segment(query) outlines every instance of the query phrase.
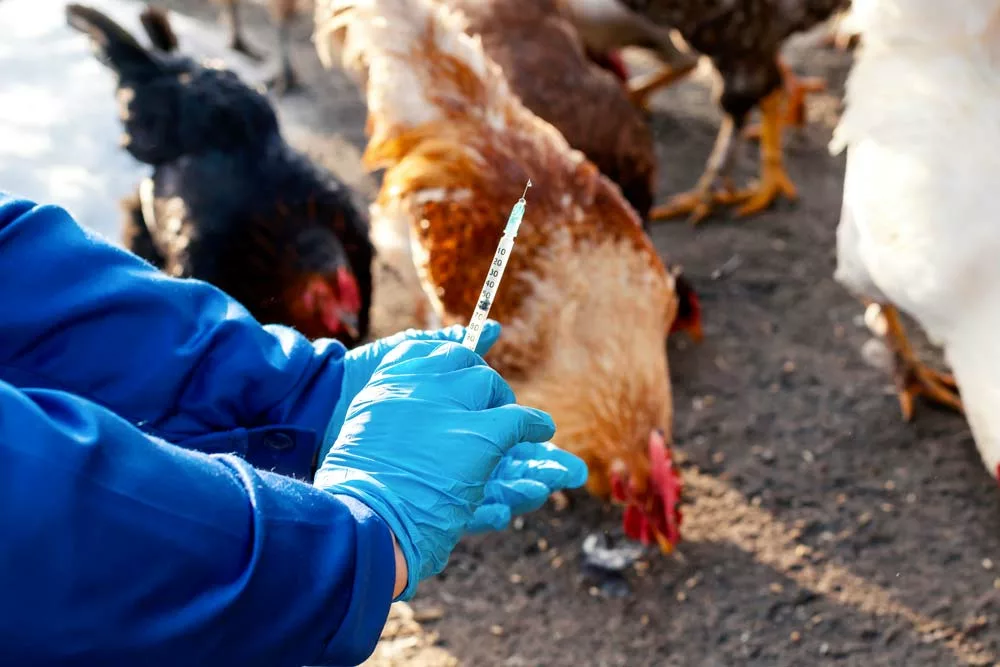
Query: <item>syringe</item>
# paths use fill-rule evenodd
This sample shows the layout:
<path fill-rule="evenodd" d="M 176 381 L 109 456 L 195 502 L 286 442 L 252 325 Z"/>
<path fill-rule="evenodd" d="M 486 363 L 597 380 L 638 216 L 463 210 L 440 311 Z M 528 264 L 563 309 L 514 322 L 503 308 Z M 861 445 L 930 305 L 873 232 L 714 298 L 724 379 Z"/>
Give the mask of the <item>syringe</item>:
<path fill-rule="evenodd" d="M 529 179 L 521 198 L 515 204 L 510 214 L 496 251 L 476 307 L 466 330 L 462 345 L 470 350 L 475 351 L 482 332 L 482 328 L 486 321 L 514 244 L 515 239 L 525 211 L 526 204 L 525 195 L 532 184 Z"/>

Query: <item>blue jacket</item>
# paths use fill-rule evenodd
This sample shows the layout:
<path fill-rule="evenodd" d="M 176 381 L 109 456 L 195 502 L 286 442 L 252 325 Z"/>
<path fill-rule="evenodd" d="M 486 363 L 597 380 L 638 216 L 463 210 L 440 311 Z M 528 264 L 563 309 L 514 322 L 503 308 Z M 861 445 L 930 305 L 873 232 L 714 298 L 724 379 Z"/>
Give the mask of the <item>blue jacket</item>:
<path fill-rule="evenodd" d="M 81 227 L 62 209 L 0 195 L 0 664 L 21 666 L 248 666 L 354 665 L 368 657 L 386 620 L 395 580 L 391 536 L 384 522 L 364 506 L 289 477 L 307 478 L 340 390 L 344 348 L 335 342 L 311 343 L 288 328 L 259 325 L 239 304 L 206 283 L 169 279 L 138 258 L 107 243 Z"/>

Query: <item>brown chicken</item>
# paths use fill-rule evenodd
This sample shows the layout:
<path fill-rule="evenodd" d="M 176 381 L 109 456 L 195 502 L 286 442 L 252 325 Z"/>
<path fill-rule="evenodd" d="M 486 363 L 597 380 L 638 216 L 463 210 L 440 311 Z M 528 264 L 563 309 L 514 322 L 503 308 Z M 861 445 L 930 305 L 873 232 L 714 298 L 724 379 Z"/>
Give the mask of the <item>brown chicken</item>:
<path fill-rule="evenodd" d="M 564 13 L 577 29 L 592 60 L 613 73 L 626 85 L 633 103 L 644 109 L 648 108 L 648 99 L 651 93 L 685 77 L 697 67 L 699 56 L 685 44 L 678 44 L 673 30 L 656 24 L 640 14 L 630 10 L 617 0 L 558 0 Z M 636 47 L 654 55 L 663 66 L 661 70 L 643 76 L 631 77 L 620 52 L 627 47 Z"/>
<path fill-rule="evenodd" d="M 792 34 L 810 29 L 850 4 L 850 0 L 617 0 L 626 7 L 661 25 L 675 28 L 694 49 L 710 58 L 721 76 L 723 85 L 720 102 L 725 116 L 704 173 L 693 191 L 674 197 L 667 205 L 655 208 L 650 217 L 660 218 L 689 215 L 695 223 L 707 216 L 716 204 L 739 204 L 738 215 L 751 215 L 767 209 L 780 195 L 795 200 L 797 192 L 783 165 L 782 127 L 790 122 L 801 124 L 802 95 L 822 87 L 816 80 L 798 80 L 778 54 L 784 42 Z M 760 181 L 744 190 L 734 190 L 728 178 L 735 133 L 742 129 L 749 114 L 756 106 L 761 110 L 760 141 Z M 677 79 L 667 76 L 664 85 Z"/>
<path fill-rule="evenodd" d="M 268 87 L 279 95 L 299 89 L 301 85 L 291 62 L 291 25 L 297 9 L 297 0 L 268 0 L 268 6 L 272 20 L 276 24 L 280 61 L 278 72 L 267 81 Z M 239 12 L 241 0 L 214 0 L 223 7 L 230 34 L 230 47 L 235 50 L 255 60 L 261 61 L 264 57 L 248 45 L 244 36 Z"/>
<path fill-rule="evenodd" d="M 530 178 L 535 185 L 528 196 L 528 208 L 491 315 L 503 324 L 503 334 L 486 359 L 509 381 L 521 402 L 548 411 L 556 421 L 558 443 L 581 456 L 591 466 L 587 489 L 601 498 L 615 497 L 626 504 L 626 530 L 630 536 L 669 550 L 679 537 L 679 480 L 668 445 L 672 426 L 672 403 L 665 339 L 679 308 L 674 283 L 622 193 L 552 127 L 529 111 L 512 92 L 498 66 L 487 58 L 478 40 L 464 33 L 461 15 L 431 0 L 323 0 L 316 6 L 317 48 L 326 67 L 338 61 L 355 74 L 367 93 L 369 142 L 363 160 L 370 170 L 386 168 L 381 191 L 372 212 L 375 238 L 394 228 L 399 246 L 413 240 L 409 272 L 416 272 L 441 324 L 466 322 L 474 309 L 509 210 Z"/>
<path fill-rule="evenodd" d="M 480 36 L 487 56 L 501 67 L 509 85 L 528 109 L 557 128 L 571 146 L 581 151 L 609 178 L 616 183 L 645 222 L 651 208 L 656 180 L 656 159 L 652 134 L 642 112 L 630 103 L 628 95 L 614 76 L 592 62 L 587 56 L 577 32 L 561 11 L 556 0 L 446 0 L 445 4 L 460 11 L 466 20 L 465 32 Z"/>

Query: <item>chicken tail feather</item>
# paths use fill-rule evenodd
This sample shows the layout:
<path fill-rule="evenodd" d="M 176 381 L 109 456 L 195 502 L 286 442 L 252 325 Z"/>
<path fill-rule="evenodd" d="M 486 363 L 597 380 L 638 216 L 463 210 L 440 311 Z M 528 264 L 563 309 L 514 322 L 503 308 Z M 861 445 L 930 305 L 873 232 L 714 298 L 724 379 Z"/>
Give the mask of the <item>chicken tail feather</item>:
<path fill-rule="evenodd" d="M 322 0 L 317 3 L 315 41 L 320 59 L 328 69 L 338 62 L 365 90 L 369 110 L 368 133 L 370 138 L 365 165 L 372 169 L 390 165 L 414 145 L 422 144 L 427 137 L 447 137 L 457 132 L 455 125 L 462 125 L 467 136 L 470 122 L 482 134 L 507 131 L 519 121 L 526 123 L 530 114 L 511 90 L 501 70 L 484 52 L 479 38 L 463 33 L 464 16 L 433 0 Z M 565 139 L 552 127 L 534 122 L 534 131 L 549 134 L 548 141 L 565 144 Z"/>

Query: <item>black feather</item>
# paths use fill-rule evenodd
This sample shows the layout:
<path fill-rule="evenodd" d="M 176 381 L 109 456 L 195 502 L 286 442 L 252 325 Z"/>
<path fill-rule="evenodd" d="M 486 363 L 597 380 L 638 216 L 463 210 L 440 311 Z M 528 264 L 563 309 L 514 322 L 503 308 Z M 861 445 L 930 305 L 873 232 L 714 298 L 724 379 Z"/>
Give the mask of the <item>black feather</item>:
<path fill-rule="evenodd" d="M 148 5 L 140 14 L 140 20 L 147 35 L 155 48 L 166 53 L 176 51 L 179 47 L 178 40 L 170 24 L 166 10 L 153 5 Z"/>
<path fill-rule="evenodd" d="M 65 11 L 68 24 L 75 29 L 89 36 L 98 60 L 113 70 L 121 77 L 136 79 L 143 79 L 155 76 L 158 70 L 158 62 L 136 41 L 133 36 L 107 16 L 94 8 L 78 4 L 72 3 L 67 5 Z"/>

